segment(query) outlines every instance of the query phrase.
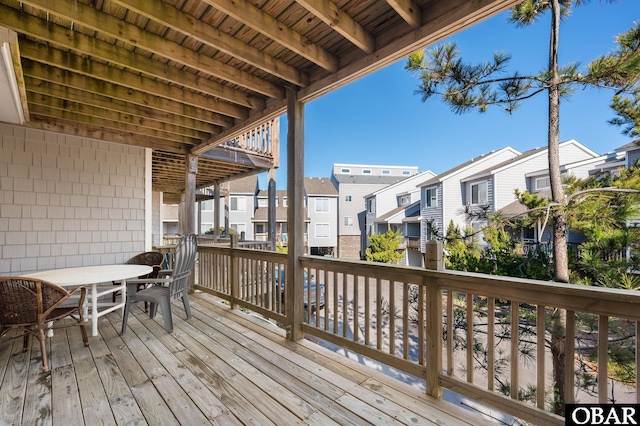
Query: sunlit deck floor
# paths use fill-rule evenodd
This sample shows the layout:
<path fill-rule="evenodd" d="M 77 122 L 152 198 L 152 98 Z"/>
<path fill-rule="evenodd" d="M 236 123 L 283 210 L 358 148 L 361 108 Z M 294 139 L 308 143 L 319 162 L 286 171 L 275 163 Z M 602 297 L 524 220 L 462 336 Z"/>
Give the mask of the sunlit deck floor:
<path fill-rule="evenodd" d="M 0 425 L 26 425 L 47 424 L 70 426 L 104 424 L 141 424 L 160 425 L 234 424 L 279 425 L 308 424 L 380 425 L 483 424 L 482 418 L 446 402 L 433 400 L 421 391 L 307 341 L 296 343 L 285 340 L 283 331 L 218 304 L 210 295 L 196 294 L 191 297 L 193 318 L 187 322 L 181 305 L 174 303 L 174 333 L 165 333 L 161 315 L 152 320 L 138 306 L 131 310 L 128 333 L 120 337 L 121 316 L 119 311 L 100 318 L 100 336 L 90 337 L 90 347 L 84 348 L 78 327 L 60 330 L 49 340 L 51 372 L 43 374 L 37 341 L 32 342 L 30 351 L 22 353 L 22 338 L 0 345 Z"/>

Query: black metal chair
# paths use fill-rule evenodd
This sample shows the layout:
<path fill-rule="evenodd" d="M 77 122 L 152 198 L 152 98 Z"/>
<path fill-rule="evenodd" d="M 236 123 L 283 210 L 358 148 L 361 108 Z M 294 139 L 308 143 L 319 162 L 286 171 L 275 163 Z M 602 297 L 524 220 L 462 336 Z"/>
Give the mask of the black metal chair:
<path fill-rule="evenodd" d="M 149 314 L 151 318 L 155 317 L 158 305 L 160 305 L 166 329 L 170 334 L 173 330 L 173 325 L 171 311 L 171 300 L 181 298 L 188 318 L 191 318 L 188 296 L 188 290 L 187 286 L 189 277 L 194 266 L 197 252 L 197 238 L 195 233 L 181 238 L 176 247 L 173 269 L 159 271 L 157 279 L 132 279 L 127 281 L 127 296 L 124 311 L 121 335 L 126 332 L 127 321 L 131 306 L 135 302 L 142 301 L 150 304 Z M 139 284 L 147 287 L 137 291 Z"/>
<path fill-rule="evenodd" d="M 81 329 L 84 345 L 89 347 L 89 342 L 83 316 L 83 306 L 86 295 L 86 287 L 81 286 L 69 291 L 57 285 L 40 279 L 19 277 L 1 277 L 0 282 L 0 337 L 4 336 L 12 329 L 23 329 L 23 352 L 28 349 L 30 334 L 39 339 L 43 368 L 45 372 L 49 371 L 48 357 L 46 350 L 46 334 L 50 329 L 74 326 L 79 326 Z M 74 318 L 74 323 L 56 326 L 57 322 L 68 317 Z M 79 291 L 78 303 L 72 298 L 73 304 L 62 305 L 74 296 Z M 20 335 L 6 337 L 0 341 L 9 340 L 20 336 Z"/>

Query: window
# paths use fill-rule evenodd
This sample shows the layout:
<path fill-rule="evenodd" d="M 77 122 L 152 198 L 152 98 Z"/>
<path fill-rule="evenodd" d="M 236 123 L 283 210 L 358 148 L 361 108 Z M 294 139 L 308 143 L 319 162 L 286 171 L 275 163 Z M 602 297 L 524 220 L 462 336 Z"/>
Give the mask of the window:
<path fill-rule="evenodd" d="M 352 173 L 351 172 L 350 168 L 342 168 L 341 171 L 341 173 L 346 174 Z"/>
<path fill-rule="evenodd" d="M 402 173 L 402 175 L 409 175 L 412 173 L 408 170 L 403 170 Z"/>
<path fill-rule="evenodd" d="M 383 169 L 381 173 L 383 174 L 381 175 L 390 175 L 390 170 L 386 169 Z"/>
<path fill-rule="evenodd" d="M 330 231 L 330 227 L 328 223 L 316 223 L 315 226 L 315 237 L 318 238 L 329 238 Z"/>
<path fill-rule="evenodd" d="M 208 211 L 212 211 L 213 209 L 213 200 L 209 199 L 202 202 L 201 203 L 201 210 Z"/>
<path fill-rule="evenodd" d="M 266 233 L 265 227 L 266 228 L 265 224 L 261 223 L 256 223 L 255 226 L 255 233 L 258 234 L 262 234 Z"/>
<path fill-rule="evenodd" d="M 244 223 L 233 223 L 231 224 L 230 225 L 230 229 L 234 230 L 237 234 L 244 232 L 246 233 L 246 224 Z"/>
<path fill-rule="evenodd" d="M 487 182 L 479 182 L 471 185 L 471 204 L 475 205 L 482 204 L 486 204 L 488 200 L 487 199 Z"/>
<path fill-rule="evenodd" d="M 536 178 L 535 181 L 535 190 L 541 190 L 545 189 L 550 188 L 550 179 L 549 175 L 544 177 Z"/>
<path fill-rule="evenodd" d="M 353 217 L 351 216 L 345 216 L 344 219 L 344 226 L 353 226 Z"/>
<path fill-rule="evenodd" d="M 535 241 L 535 228 L 522 228 L 522 240 L 527 241 Z"/>
<path fill-rule="evenodd" d="M 430 188 L 425 191 L 425 203 L 426 207 L 436 207 L 437 205 L 437 188 L 433 187 L 435 188 Z"/>
<path fill-rule="evenodd" d="M 246 210 L 246 200 L 244 196 L 231 196 L 230 199 L 230 210 L 233 211 L 242 211 L 242 212 Z"/>
<path fill-rule="evenodd" d="M 350 195 L 346 195 L 345 197 L 345 201 L 350 202 L 352 201 L 352 196 Z"/>
<path fill-rule="evenodd" d="M 211 223 L 203 223 L 205 222 L 201 223 L 201 234 L 204 234 L 209 231 L 213 231 L 213 224 Z"/>
<path fill-rule="evenodd" d="M 315 201 L 315 212 L 322 213 L 327 213 L 330 211 L 329 206 L 329 199 L 327 198 L 316 198 Z"/>
<path fill-rule="evenodd" d="M 258 207 L 268 207 L 268 199 L 264 198 L 260 198 L 259 200 L 258 198 Z"/>
<path fill-rule="evenodd" d="M 410 203 L 410 197 L 407 195 L 399 197 L 399 206 L 405 205 Z"/>
<path fill-rule="evenodd" d="M 287 197 L 283 197 L 282 205 L 283 207 L 287 207 Z"/>
<path fill-rule="evenodd" d="M 374 212 L 374 208 L 373 199 L 369 199 L 368 201 L 367 199 L 367 209 L 368 213 L 372 213 Z"/>
<path fill-rule="evenodd" d="M 363 169 L 362 172 L 363 175 L 368 175 L 372 174 L 372 170 L 370 169 Z"/>

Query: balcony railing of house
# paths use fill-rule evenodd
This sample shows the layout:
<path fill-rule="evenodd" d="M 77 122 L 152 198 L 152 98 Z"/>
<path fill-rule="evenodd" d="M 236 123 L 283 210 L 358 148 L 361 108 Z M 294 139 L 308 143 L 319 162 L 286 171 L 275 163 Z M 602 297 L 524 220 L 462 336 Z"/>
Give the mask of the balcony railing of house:
<path fill-rule="evenodd" d="M 521 246 L 521 254 L 526 257 L 529 253 L 534 252 L 539 249 L 548 256 L 553 256 L 553 244 L 547 243 L 524 242 Z M 626 258 L 628 250 L 625 248 L 621 250 L 613 250 L 603 251 L 601 254 L 601 259 L 606 262 L 611 261 L 618 261 Z M 579 259 L 581 255 L 580 243 L 567 243 L 569 251 L 575 253 Z"/>
<path fill-rule="evenodd" d="M 407 249 L 415 249 L 419 250 L 420 248 L 420 237 L 418 236 L 405 236 L 404 239 L 404 244 Z"/>
<path fill-rule="evenodd" d="M 224 145 L 228 147 L 238 148 L 260 154 L 272 156 L 276 159 L 278 153 L 273 152 L 276 148 L 277 144 L 272 143 L 274 140 L 279 139 L 279 118 L 275 118 L 259 126 L 237 136 L 231 140 L 226 142 Z"/>
<path fill-rule="evenodd" d="M 424 380 L 426 392 L 435 397 L 442 397 L 442 389 L 446 388 L 534 424 L 564 424 L 563 418 L 550 412 L 553 365 L 546 322 L 559 316 L 564 333 L 560 343 L 564 346 L 565 402 L 610 402 L 612 373 L 608 350 L 614 343 L 607 330 L 613 323 L 633 336 L 640 325 L 640 294 L 626 291 L 443 270 L 441 262 L 426 261 L 433 269 L 427 269 L 309 256 L 302 256 L 299 260 L 312 284 L 296 291 L 305 291 L 305 303 L 313 307 L 324 304 L 323 309 L 307 309 L 302 327 L 304 332 Z M 228 300 L 232 307 L 240 307 L 256 312 L 289 328 L 288 307 L 283 303 L 294 286 L 276 284 L 277 271 L 286 269 L 287 254 L 233 247 L 199 246 L 198 289 Z M 622 394 L 635 404 L 640 400 L 634 383 L 616 386 L 618 403 Z M 595 384 L 586 392 L 574 385 L 576 376 L 591 376 Z M 591 369 L 581 371 L 576 359 L 589 352 Z M 497 391 L 501 389 L 534 389 L 527 399 L 516 391 L 507 396 Z M 594 337 L 590 343 L 584 338 L 586 317 L 590 319 L 590 331 Z M 639 342 L 634 338 L 628 349 L 638 353 Z M 525 326 L 523 317 L 533 319 L 533 325 Z M 520 351 L 524 344 L 530 356 L 524 357 Z M 437 257 L 439 246 L 427 248 Z M 640 371 L 636 357 L 636 372 Z"/>

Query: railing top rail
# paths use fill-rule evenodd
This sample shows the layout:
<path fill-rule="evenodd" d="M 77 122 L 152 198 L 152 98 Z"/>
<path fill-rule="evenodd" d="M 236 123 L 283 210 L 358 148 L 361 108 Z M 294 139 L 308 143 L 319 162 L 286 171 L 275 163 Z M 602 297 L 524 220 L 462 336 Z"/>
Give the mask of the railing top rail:
<path fill-rule="evenodd" d="M 590 287 L 579 285 L 510 277 L 447 270 L 437 271 L 413 267 L 336 259 L 329 259 L 312 256 L 302 256 L 301 260 L 304 266 L 325 269 L 348 274 L 373 277 L 412 284 L 426 284 L 433 279 L 441 289 L 463 292 L 484 296 L 552 307 L 631 319 L 640 320 L 640 292 L 599 287 Z"/>

